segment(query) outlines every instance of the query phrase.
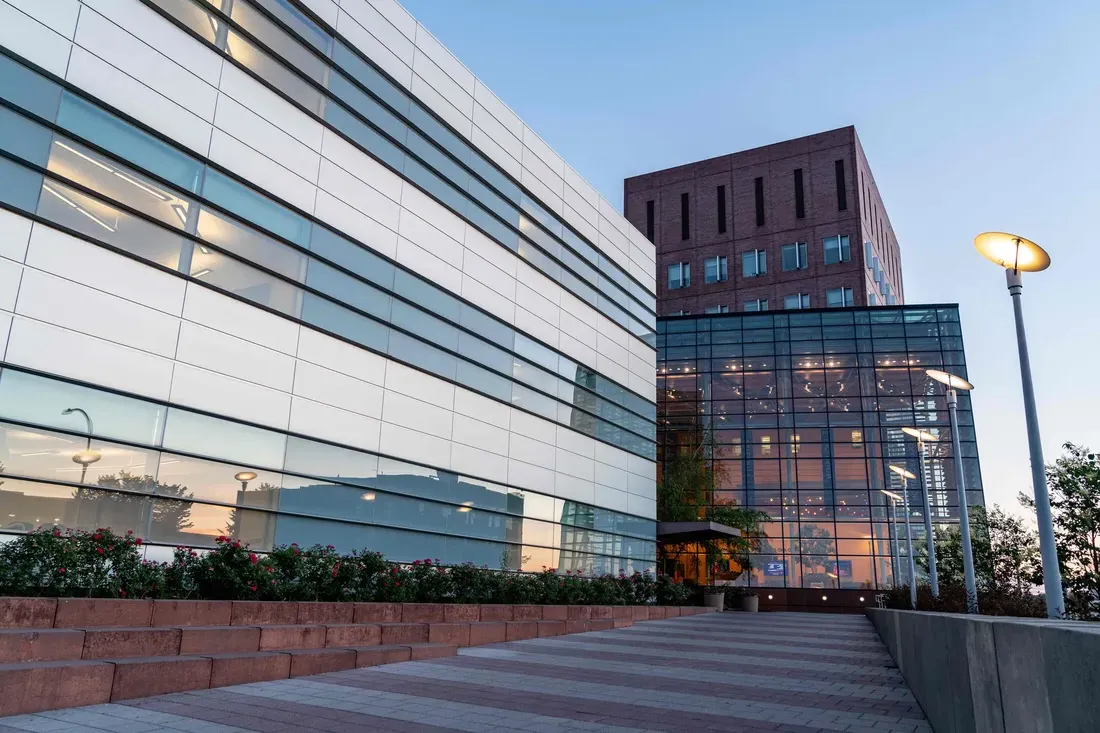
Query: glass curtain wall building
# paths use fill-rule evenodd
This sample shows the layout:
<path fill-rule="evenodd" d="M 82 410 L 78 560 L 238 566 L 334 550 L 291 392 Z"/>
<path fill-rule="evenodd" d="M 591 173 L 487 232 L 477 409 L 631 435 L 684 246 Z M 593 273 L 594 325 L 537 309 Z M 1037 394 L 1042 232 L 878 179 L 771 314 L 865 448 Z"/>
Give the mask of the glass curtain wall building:
<path fill-rule="evenodd" d="M 395 559 L 422 558 L 536 569 L 544 565 L 591 572 L 652 567 L 655 556 L 655 317 L 653 247 L 398 4 L 312 0 L 64 0 L 52 5 L 0 0 L 0 514 L 7 533 L 45 526 L 130 528 L 160 545 L 208 546 L 218 534 L 239 536 L 261 549 L 292 541 L 381 550 Z"/>
<path fill-rule="evenodd" d="M 889 493 L 903 496 L 902 478 L 888 466 L 901 466 L 920 478 L 922 469 L 916 442 L 901 430 L 913 426 L 935 435 L 924 470 L 934 524 L 957 523 L 958 505 L 948 411 L 943 386 L 926 376 L 925 369 L 940 369 L 967 376 L 958 308 L 953 304 L 661 318 L 658 324 L 658 386 L 659 454 L 664 458 L 712 434 L 717 483 L 712 502 L 758 509 L 769 516 L 760 555 L 752 557 L 752 569 L 736 582 L 767 588 L 873 589 L 893 586 L 895 548 L 906 558 L 905 507 L 898 501 L 895 523 Z M 984 504 L 970 397 L 960 392 L 958 416 L 969 505 Z M 908 496 L 915 551 L 924 551 L 923 498 L 920 480 L 909 481 Z M 698 574 L 701 557 L 677 556 L 677 573 Z M 739 568 L 721 564 L 714 575 L 720 582 L 736 578 Z M 906 582 L 907 562 L 900 563 L 900 582 Z"/>

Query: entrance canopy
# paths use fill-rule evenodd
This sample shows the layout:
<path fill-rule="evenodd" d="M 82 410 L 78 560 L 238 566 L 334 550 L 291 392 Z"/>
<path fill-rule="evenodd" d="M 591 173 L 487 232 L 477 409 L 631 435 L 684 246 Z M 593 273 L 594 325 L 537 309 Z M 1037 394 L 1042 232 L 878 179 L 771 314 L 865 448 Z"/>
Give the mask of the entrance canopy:
<path fill-rule="evenodd" d="M 687 522 L 657 522 L 657 541 L 664 543 L 683 543 L 698 542 L 708 540 L 736 538 L 741 536 L 741 531 L 736 528 L 711 521 L 691 521 Z"/>

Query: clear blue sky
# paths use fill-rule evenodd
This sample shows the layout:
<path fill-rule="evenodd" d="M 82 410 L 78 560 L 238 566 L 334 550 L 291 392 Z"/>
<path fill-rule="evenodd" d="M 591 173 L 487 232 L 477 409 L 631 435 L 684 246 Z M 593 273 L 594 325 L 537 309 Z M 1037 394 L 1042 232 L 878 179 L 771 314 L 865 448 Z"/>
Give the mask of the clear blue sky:
<path fill-rule="evenodd" d="M 987 500 L 1016 510 L 1015 493 L 1031 489 L 1011 308 L 1002 271 L 980 258 L 971 245 L 975 233 L 992 229 L 1016 232 L 1042 243 L 1053 256 L 1052 268 L 1025 279 L 1025 303 L 1046 459 L 1052 461 L 1067 440 L 1100 448 L 1100 216 L 1100 4 L 1093 0 L 944 0 L 940 2 L 684 0 L 402 0 L 407 8 L 613 204 L 621 208 L 623 177 L 846 125 L 856 125 L 902 248 L 907 302 L 959 302 L 962 314 Z"/>

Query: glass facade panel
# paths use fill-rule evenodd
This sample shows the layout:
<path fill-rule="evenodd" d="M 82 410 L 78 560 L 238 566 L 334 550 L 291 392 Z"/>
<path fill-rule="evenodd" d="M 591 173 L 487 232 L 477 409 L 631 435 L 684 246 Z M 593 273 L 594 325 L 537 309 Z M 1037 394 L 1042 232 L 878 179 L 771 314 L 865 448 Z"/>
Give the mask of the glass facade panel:
<path fill-rule="evenodd" d="M 883 489 L 901 495 L 904 488 L 889 466 L 896 463 L 919 475 L 920 463 L 914 442 L 900 428 L 916 425 L 940 437 L 930 452 L 926 470 L 933 521 L 946 524 L 958 521 L 958 501 L 948 415 L 941 385 L 927 378 L 924 369 L 942 364 L 948 349 L 962 362 L 961 339 L 956 308 L 879 307 L 837 312 L 827 311 L 663 319 L 658 321 L 658 461 L 695 444 L 704 431 L 713 430 L 720 480 L 712 501 L 756 508 L 772 518 L 764 527 L 766 538 L 746 583 L 763 587 L 874 589 L 892 586 L 894 530 Z M 959 416 L 969 504 L 983 504 L 970 401 L 960 396 Z M 913 520 L 922 527 L 923 495 L 919 482 L 910 482 L 908 493 Z M 679 557 L 674 572 L 693 573 L 698 557 Z M 946 323 L 950 330 L 949 342 L 937 328 Z M 965 377 L 965 363 L 950 368 Z"/>

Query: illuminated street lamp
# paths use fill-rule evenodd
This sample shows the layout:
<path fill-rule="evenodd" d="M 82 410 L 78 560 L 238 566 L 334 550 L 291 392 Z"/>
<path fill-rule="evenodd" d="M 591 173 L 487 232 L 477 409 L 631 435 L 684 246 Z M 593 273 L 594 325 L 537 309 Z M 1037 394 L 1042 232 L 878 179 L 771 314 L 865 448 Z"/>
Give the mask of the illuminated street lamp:
<path fill-rule="evenodd" d="M 898 534 L 896 504 L 903 498 L 895 493 L 884 489 L 880 489 L 881 493 L 890 498 L 891 514 L 891 520 L 893 531 L 893 568 L 894 586 L 898 586 L 898 579 L 900 575 L 900 554 L 898 540 Z"/>
<path fill-rule="evenodd" d="M 1007 285 L 1013 304 L 1031 466 L 1048 618 L 1060 618 L 1064 616 L 1064 600 L 1046 478 L 1022 308 L 1022 272 L 1039 272 L 1050 266 L 1050 257 L 1042 247 L 1027 239 L 1003 232 L 986 232 L 975 237 L 975 246 L 982 255 L 999 266 L 1006 268 Z"/>
<path fill-rule="evenodd" d="M 928 369 L 925 373 L 933 379 L 947 386 L 946 395 L 950 418 L 957 491 L 958 495 L 960 524 L 968 613 L 978 614 L 978 600 L 972 550 L 965 479 L 962 457 L 957 415 L 957 390 L 969 391 L 973 389 L 973 385 L 962 378 L 944 371 Z"/>
<path fill-rule="evenodd" d="M 929 576 L 933 597 L 939 598 L 939 587 L 931 509 L 930 490 L 926 477 L 927 443 L 937 441 L 937 436 L 927 431 L 912 427 L 903 427 L 902 432 L 916 439 L 920 458 L 920 481 L 923 495 L 924 515 L 924 521 L 926 533 L 926 544 L 928 552 Z"/>
<path fill-rule="evenodd" d="M 257 478 L 257 473 L 250 471 L 242 471 L 234 474 L 234 479 L 241 482 L 242 492 L 247 490 L 248 483 Z"/>
<path fill-rule="evenodd" d="M 915 610 L 917 604 L 917 596 L 915 566 L 910 519 L 907 488 L 908 480 L 916 478 L 914 474 L 899 465 L 889 465 L 890 470 L 899 475 L 903 482 L 903 500 L 906 524 L 909 568 L 909 582 L 911 605 Z"/>

